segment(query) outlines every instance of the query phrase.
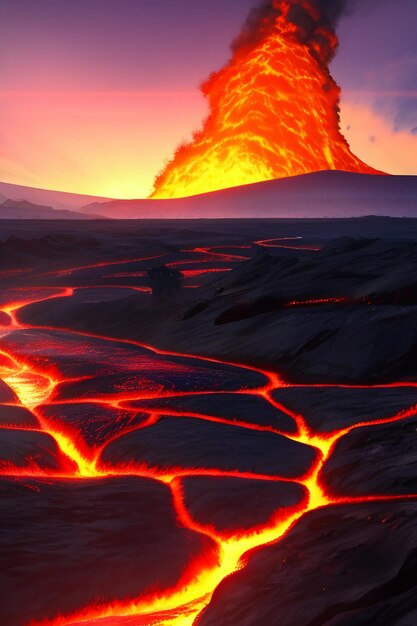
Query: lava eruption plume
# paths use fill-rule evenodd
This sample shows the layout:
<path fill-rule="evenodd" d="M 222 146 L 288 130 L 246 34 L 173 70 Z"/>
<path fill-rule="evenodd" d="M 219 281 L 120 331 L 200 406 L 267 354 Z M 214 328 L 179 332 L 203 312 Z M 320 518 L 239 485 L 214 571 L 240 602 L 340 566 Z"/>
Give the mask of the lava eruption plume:
<path fill-rule="evenodd" d="M 195 133 L 191 143 L 179 147 L 173 159 L 156 179 L 152 198 L 182 197 L 234 186 L 329 169 L 368 173 L 375 172 L 352 153 L 347 142 L 340 131 L 339 109 L 340 89 L 331 75 L 328 66 L 338 47 L 335 28 L 347 2 L 340 0 L 270 0 L 257 9 L 253 10 L 241 34 L 232 46 L 232 58 L 220 71 L 213 73 L 201 88 L 209 103 L 210 112 L 201 130 Z"/>

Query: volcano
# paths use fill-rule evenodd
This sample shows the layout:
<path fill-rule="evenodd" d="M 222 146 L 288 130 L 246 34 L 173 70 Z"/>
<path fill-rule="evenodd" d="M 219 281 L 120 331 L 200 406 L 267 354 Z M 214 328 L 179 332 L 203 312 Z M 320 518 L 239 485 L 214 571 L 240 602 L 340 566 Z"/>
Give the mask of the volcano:
<path fill-rule="evenodd" d="M 162 199 L 114 200 L 109 202 L 95 203 L 82 207 L 81 211 L 86 214 L 98 214 L 109 218 L 130 219 L 157 219 L 266 218 L 288 218 L 361 217 L 369 215 L 411 217 L 416 216 L 417 176 L 382 176 L 349 172 L 327 171 L 267 181 L 217 191 L 181 199 Z"/>
<path fill-rule="evenodd" d="M 232 58 L 220 71 L 213 73 L 202 86 L 202 91 L 208 102 L 210 112 L 201 130 L 195 133 L 192 142 L 179 147 L 172 160 L 156 179 L 152 198 L 178 198 L 256 182 L 326 170 L 340 170 L 361 173 L 377 173 L 353 154 L 340 129 L 339 106 L 341 90 L 329 72 L 329 64 L 337 50 L 338 40 L 335 30 L 335 18 L 331 19 L 323 7 L 326 3 L 310 0 L 272 0 L 251 14 L 242 34 L 234 44 Z"/>

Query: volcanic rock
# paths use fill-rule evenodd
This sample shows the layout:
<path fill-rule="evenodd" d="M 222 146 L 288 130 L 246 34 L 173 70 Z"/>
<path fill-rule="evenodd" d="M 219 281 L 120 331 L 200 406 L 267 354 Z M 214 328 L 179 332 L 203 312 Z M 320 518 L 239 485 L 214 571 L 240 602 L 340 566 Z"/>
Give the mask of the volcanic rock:
<path fill-rule="evenodd" d="M 5 403 L 14 403 L 18 402 L 18 399 L 16 395 L 10 387 L 2 380 L 0 380 L 0 402 Z"/>
<path fill-rule="evenodd" d="M 136 407 L 145 410 L 161 412 L 174 411 L 177 413 L 186 412 L 208 415 L 232 422 L 239 422 L 264 428 L 272 428 L 285 433 L 293 433 L 297 430 L 294 420 L 285 413 L 274 407 L 263 398 L 252 394 L 239 393 L 235 394 L 228 393 L 214 394 L 207 393 L 198 395 L 180 396 L 175 396 L 167 398 L 158 398 L 147 400 L 141 400 L 129 403 L 129 406 Z"/>
<path fill-rule="evenodd" d="M 181 479 L 181 484 L 185 504 L 193 519 L 203 526 L 214 527 L 219 532 L 227 536 L 235 534 L 242 530 L 246 531 L 266 523 L 273 518 L 278 519 L 280 515 L 289 513 L 288 509 L 301 504 L 306 497 L 306 490 L 298 484 L 289 482 L 252 480 L 224 477 L 210 477 L 192 476 Z"/>
<path fill-rule="evenodd" d="M 215 544 L 205 537 L 179 526 L 174 513 L 169 489 L 160 483 L 146 479 L 125 477 L 78 481 L 52 480 L 44 481 L 27 478 L 19 480 L 0 480 L 2 511 L 2 530 L 0 542 L 2 601 L 0 605 L 0 622 L 9 626 L 21 626 L 31 620 L 40 620 L 68 613 L 89 605 L 96 605 L 104 600 L 135 598 L 147 590 L 174 586 L 192 561 L 206 557 L 208 563 L 217 561 Z"/>
<path fill-rule="evenodd" d="M 293 387 L 279 389 L 272 393 L 275 400 L 293 411 L 302 415 L 313 430 L 324 432 L 342 429 L 359 423 L 376 421 L 392 417 L 417 405 L 417 389 L 413 387 L 400 387 L 372 388 L 315 387 Z"/>
<path fill-rule="evenodd" d="M 316 457 L 314 449 L 290 440 L 280 435 L 192 418 L 171 417 L 163 417 L 155 425 L 126 434 L 111 442 L 102 452 L 101 459 L 104 466 L 118 467 L 132 463 L 140 466 L 141 463 L 167 471 L 176 467 L 187 468 L 216 469 L 223 471 L 247 472 L 272 476 L 282 476 L 288 478 L 300 477 L 307 472 Z"/>
<path fill-rule="evenodd" d="M 417 544 L 417 504 L 413 503 L 380 503 L 319 509 L 307 515 L 277 544 L 252 552 L 245 568 L 223 581 L 215 592 L 210 604 L 198 621 L 198 626 L 253 626 L 261 625 L 298 626 L 302 625 L 315 626 L 391 626 L 399 624 L 410 626 L 417 609 L 417 587 L 416 566 Z"/>
<path fill-rule="evenodd" d="M 68 404 L 57 404 L 40 406 L 37 410 L 48 423 L 63 430 L 67 429 L 75 434 L 75 439 L 80 437 L 86 445 L 93 449 L 104 444 L 110 439 L 119 435 L 128 430 L 141 426 L 149 416 L 134 410 L 124 410 L 96 403 L 79 403 L 75 402 Z"/>
<path fill-rule="evenodd" d="M 40 428 L 39 420 L 27 409 L 23 407 L 4 404 L 0 406 L 0 426 L 3 427 L 5 426 L 34 429 Z"/>
<path fill-rule="evenodd" d="M 29 470 L 36 468 L 40 470 L 53 470 L 57 471 L 72 468 L 72 465 L 66 457 L 63 457 L 54 439 L 48 434 L 43 432 L 27 430 L 0 428 L 0 466 L 3 469 L 25 468 Z"/>
<path fill-rule="evenodd" d="M 352 431 L 340 440 L 323 470 L 322 479 L 331 492 L 343 496 L 347 495 L 356 496 L 362 495 L 417 494 L 417 417 L 407 419 L 389 424 L 364 428 Z"/>

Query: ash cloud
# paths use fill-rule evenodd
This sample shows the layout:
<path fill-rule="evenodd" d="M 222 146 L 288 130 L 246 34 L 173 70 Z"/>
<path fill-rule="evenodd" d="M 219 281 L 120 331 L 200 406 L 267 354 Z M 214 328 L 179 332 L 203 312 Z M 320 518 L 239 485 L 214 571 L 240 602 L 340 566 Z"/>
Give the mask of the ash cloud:
<path fill-rule="evenodd" d="M 351 12 L 356 4 L 356 0 L 309 0 L 309 8 L 299 0 L 288 0 L 290 7 L 287 19 L 298 27 L 297 35 L 302 42 L 313 45 L 316 40 L 322 44 L 320 30 L 325 28 L 334 32 L 342 16 Z M 271 32 L 275 25 L 276 20 L 282 13 L 278 0 L 264 0 L 261 4 L 253 8 L 240 34 L 232 44 L 232 51 L 237 52 L 242 49 L 251 47 L 256 44 Z M 334 52 L 329 49 L 324 60 L 328 62 Z"/>

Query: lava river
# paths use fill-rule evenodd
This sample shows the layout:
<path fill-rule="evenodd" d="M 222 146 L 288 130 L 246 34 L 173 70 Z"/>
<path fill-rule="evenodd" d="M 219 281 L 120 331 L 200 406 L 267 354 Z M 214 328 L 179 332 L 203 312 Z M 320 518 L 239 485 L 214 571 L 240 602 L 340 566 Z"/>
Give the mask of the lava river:
<path fill-rule="evenodd" d="M 353 422 L 337 430 L 319 431 L 297 410 L 279 399 L 279 391 L 296 388 L 276 373 L 244 365 L 165 351 L 130 340 L 103 336 L 73 329 L 28 324 L 19 319 L 23 309 L 36 302 L 51 307 L 61 299 L 73 299 L 79 287 L 31 286 L 29 277 L 27 285 L 2 292 L 0 366 L 2 411 L 0 472 L 3 483 L 32 510 L 44 495 L 52 498 L 44 513 L 51 516 L 57 500 L 77 498 L 81 488 L 95 504 L 96 492 L 115 486 L 115 506 L 106 491 L 105 519 L 124 515 L 117 503 L 128 483 L 141 493 L 155 492 L 173 520 L 169 532 L 178 533 L 188 550 L 171 565 L 171 553 L 161 536 L 161 551 L 154 554 L 161 572 L 159 580 L 122 563 L 102 585 L 102 570 L 112 567 L 105 539 L 77 535 L 84 516 L 66 514 L 79 540 L 71 550 L 77 551 L 82 540 L 94 542 L 104 556 L 84 586 L 76 571 L 71 583 L 57 593 L 50 570 L 37 572 L 36 556 L 30 556 L 37 539 L 23 535 L 15 550 L 25 555 L 25 568 L 18 564 L 15 576 L 22 586 L 33 576 L 35 587 L 42 576 L 50 576 L 51 597 L 24 603 L 19 596 L 12 598 L 19 618 L 6 613 L 1 623 L 37 626 L 101 625 L 122 626 L 193 626 L 221 581 L 245 565 L 245 552 L 281 540 L 307 512 L 331 505 L 414 498 L 414 494 L 395 496 L 372 495 L 350 498 L 331 493 L 320 476 L 337 443 L 354 429 L 405 420 L 416 413 L 412 402 L 389 415 Z M 184 253 L 190 260 L 200 253 L 205 268 L 188 270 L 188 277 L 229 269 L 230 264 L 242 259 L 240 252 L 224 254 L 215 249 L 199 248 Z M 135 533 L 132 520 L 132 547 L 145 550 L 151 532 L 158 532 L 158 510 L 148 512 L 152 529 Z M 123 288 L 123 278 L 134 275 L 119 262 L 121 272 L 110 274 L 113 263 L 101 263 L 103 277 L 112 276 L 113 287 Z M 111 558 L 117 562 L 117 542 L 124 540 L 121 532 L 115 535 Z M 199 508 L 196 504 L 210 492 L 214 505 Z M 71 269 L 61 272 L 60 280 L 71 282 Z M 264 240 L 260 245 L 287 245 L 277 240 Z M 70 572 L 75 555 L 70 551 L 66 566 Z M 247 505 L 247 497 L 258 503 L 252 512 Z M 94 283 L 81 288 L 98 290 Z"/>

